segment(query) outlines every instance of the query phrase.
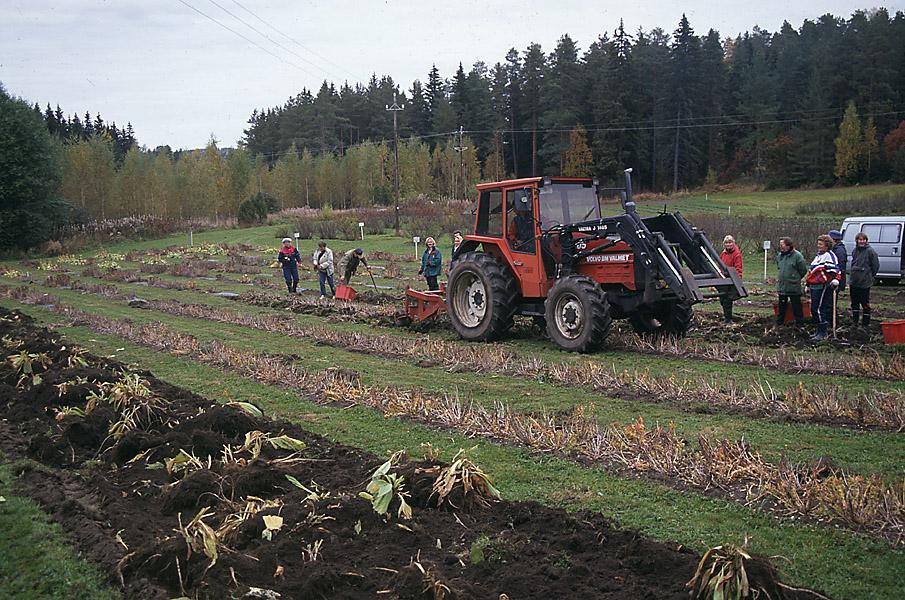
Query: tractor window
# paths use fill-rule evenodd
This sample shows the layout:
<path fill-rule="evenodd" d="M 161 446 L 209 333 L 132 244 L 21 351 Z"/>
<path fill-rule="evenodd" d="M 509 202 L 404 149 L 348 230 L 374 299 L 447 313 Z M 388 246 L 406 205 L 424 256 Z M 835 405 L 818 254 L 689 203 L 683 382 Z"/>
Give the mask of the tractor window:
<path fill-rule="evenodd" d="M 539 203 L 542 229 L 546 230 L 561 224 L 571 224 L 600 218 L 600 211 L 598 199 L 594 188 L 572 183 L 554 183 L 539 189 Z"/>
<path fill-rule="evenodd" d="M 481 191 L 479 202 L 478 216 L 476 228 L 476 234 L 494 237 L 502 237 L 503 221 L 503 196 L 500 190 Z"/>
<path fill-rule="evenodd" d="M 534 203 L 531 188 L 521 188 L 506 191 L 507 213 L 507 239 L 511 249 L 518 252 L 534 254 L 536 246 L 535 233 Z"/>

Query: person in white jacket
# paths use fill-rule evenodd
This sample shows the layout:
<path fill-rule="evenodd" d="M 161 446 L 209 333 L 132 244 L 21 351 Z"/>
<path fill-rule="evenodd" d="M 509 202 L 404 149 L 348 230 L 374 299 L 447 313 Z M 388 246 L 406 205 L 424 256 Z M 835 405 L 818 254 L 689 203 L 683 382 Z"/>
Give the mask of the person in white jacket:
<path fill-rule="evenodd" d="M 325 298 L 326 294 L 326 289 L 325 284 L 328 282 L 331 290 L 331 295 L 335 297 L 334 272 L 334 262 L 332 250 L 328 248 L 324 241 L 319 241 L 318 247 L 313 256 L 313 265 L 317 271 L 319 279 L 320 290 L 321 294 L 320 298 Z"/>

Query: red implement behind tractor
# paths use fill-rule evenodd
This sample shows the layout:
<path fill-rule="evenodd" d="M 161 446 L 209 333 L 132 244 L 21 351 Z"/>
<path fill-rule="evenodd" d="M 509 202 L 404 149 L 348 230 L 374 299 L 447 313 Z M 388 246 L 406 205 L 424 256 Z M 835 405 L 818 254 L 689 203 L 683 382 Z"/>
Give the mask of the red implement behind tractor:
<path fill-rule="evenodd" d="M 640 218 L 632 201 L 631 170 L 625 171 L 625 187 L 617 190 L 622 196 L 623 214 L 603 218 L 596 180 L 581 178 L 528 178 L 479 185 L 474 228 L 452 257 L 452 267 L 446 289 L 439 292 L 406 291 L 406 314 L 413 322 L 431 318 L 445 307 L 454 328 L 463 339 L 488 341 L 498 338 L 512 326 L 514 315 L 528 315 L 543 323 L 550 338 L 566 351 L 592 352 L 603 347 L 613 319 L 628 319 L 637 333 L 685 334 L 693 319 L 692 305 L 708 297 L 725 295 L 734 300 L 748 295 L 734 269 L 725 267 L 704 232 L 693 227 L 680 213 L 662 213 L 654 217 Z"/>

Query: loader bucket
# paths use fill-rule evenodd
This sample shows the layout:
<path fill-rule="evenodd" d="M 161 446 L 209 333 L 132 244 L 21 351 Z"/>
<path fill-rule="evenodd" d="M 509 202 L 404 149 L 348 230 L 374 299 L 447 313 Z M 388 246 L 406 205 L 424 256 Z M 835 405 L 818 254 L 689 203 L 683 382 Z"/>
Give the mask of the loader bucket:
<path fill-rule="evenodd" d="M 446 310 L 445 295 L 445 285 L 444 283 L 439 291 L 420 291 L 409 288 L 406 290 L 405 307 L 406 316 L 413 322 L 421 322 L 435 317 L 437 313 Z"/>

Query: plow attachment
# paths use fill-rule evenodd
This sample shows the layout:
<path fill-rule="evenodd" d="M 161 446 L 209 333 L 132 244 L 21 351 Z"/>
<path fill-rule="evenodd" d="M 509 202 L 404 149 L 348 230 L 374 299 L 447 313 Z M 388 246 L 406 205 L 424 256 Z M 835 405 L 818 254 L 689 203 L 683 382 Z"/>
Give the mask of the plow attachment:
<path fill-rule="evenodd" d="M 405 316 L 412 322 L 421 322 L 433 318 L 440 312 L 446 310 L 445 295 L 445 284 L 441 284 L 441 289 L 438 291 L 421 291 L 407 288 L 404 302 Z"/>

